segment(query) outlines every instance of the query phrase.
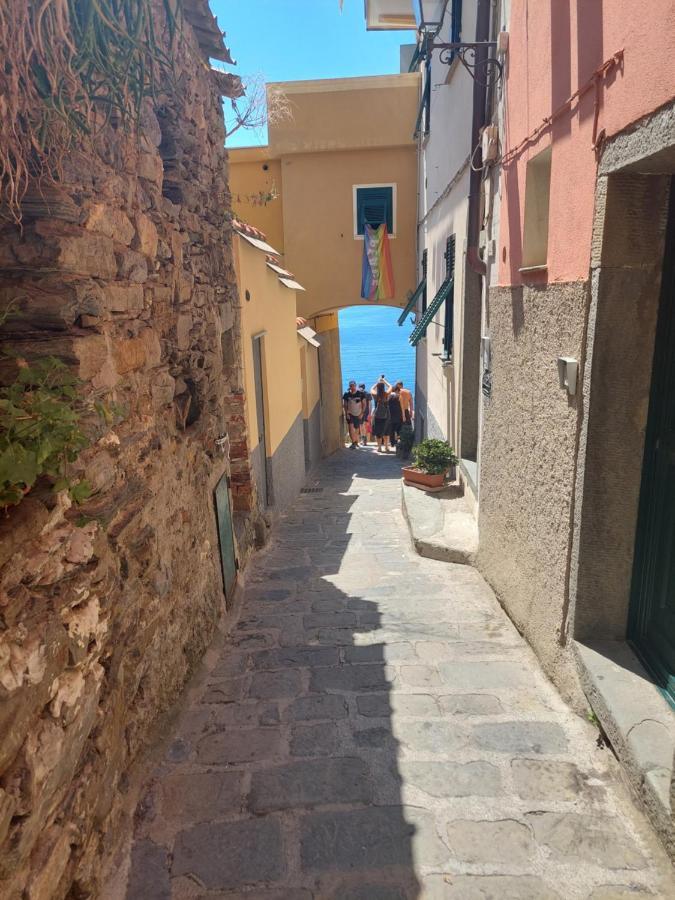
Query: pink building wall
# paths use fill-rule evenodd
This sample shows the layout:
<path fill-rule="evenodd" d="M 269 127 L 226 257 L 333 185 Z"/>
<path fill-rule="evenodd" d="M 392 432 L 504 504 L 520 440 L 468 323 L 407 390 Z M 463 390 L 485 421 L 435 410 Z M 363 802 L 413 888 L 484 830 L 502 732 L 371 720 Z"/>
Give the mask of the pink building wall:
<path fill-rule="evenodd" d="M 593 75 L 594 71 L 617 52 L 623 51 L 622 62 L 600 80 L 596 132 L 608 138 L 665 104 L 675 96 L 675 0 L 519 0 L 511 0 L 510 39 L 505 80 L 505 122 L 502 156 L 516 147 Z M 596 111 L 596 90 L 590 89 L 502 169 L 502 211 L 499 252 L 499 283 L 503 285 L 576 281 L 588 278 L 597 160 L 593 139 Z M 552 153 L 547 272 L 521 274 L 526 162 L 553 143 Z"/>

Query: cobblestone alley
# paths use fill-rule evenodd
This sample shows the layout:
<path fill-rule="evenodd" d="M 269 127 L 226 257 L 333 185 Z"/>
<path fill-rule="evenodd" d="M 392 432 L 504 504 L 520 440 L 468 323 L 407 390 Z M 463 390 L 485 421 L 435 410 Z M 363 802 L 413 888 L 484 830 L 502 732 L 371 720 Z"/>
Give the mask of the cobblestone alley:
<path fill-rule="evenodd" d="M 360 450 L 341 452 L 325 462 L 312 483 L 318 491 L 303 494 L 246 572 L 240 613 L 193 683 L 165 755 L 148 782 L 136 816 L 136 832 L 128 869 L 127 899 L 234 897 L 276 900 L 444 898 L 595 898 L 675 895 L 667 859 L 623 786 L 610 750 L 597 746 L 597 731 L 564 705 L 477 571 L 420 558 L 414 554 L 400 509 L 399 466 L 394 458 Z"/>

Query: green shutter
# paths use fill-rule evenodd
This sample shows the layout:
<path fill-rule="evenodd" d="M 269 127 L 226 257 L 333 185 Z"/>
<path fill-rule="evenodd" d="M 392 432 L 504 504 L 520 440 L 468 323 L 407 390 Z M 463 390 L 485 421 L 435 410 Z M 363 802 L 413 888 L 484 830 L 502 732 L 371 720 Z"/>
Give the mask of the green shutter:
<path fill-rule="evenodd" d="M 429 324 L 442 305 L 452 293 L 454 289 L 454 278 L 443 282 L 438 292 L 410 336 L 410 343 L 415 347 L 425 335 Z"/>
<path fill-rule="evenodd" d="M 411 313 L 415 306 L 426 285 L 426 278 L 423 278 L 410 298 L 406 306 L 398 320 L 398 325 L 402 327 L 408 315 Z"/>
<path fill-rule="evenodd" d="M 393 187 L 386 186 L 384 187 L 373 187 L 357 188 L 357 234 L 363 235 L 365 223 L 375 227 L 386 222 L 388 232 L 391 236 L 393 229 Z"/>

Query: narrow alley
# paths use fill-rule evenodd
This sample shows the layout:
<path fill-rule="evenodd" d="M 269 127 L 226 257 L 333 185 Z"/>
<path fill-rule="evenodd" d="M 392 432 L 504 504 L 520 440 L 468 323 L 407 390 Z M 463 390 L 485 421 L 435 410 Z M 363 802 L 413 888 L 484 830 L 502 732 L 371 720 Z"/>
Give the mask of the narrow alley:
<path fill-rule="evenodd" d="M 342 451 L 325 461 L 273 535 L 272 543 L 247 568 L 239 617 L 206 657 L 205 666 L 191 685 L 175 729 L 142 795 L 128 867 L 119 869 L 118 896 L 134 900 L 209 897 L 268 898 L 272 900 L 446 898 L 606 898 L 674 895 L 670 863 L 624 787 L 610 749 L 599 746 L 595 727 L 571 712 L 544 675 L 477 570 L 416 557 L 400 509 L 399 462 L 369 451 Z"/>

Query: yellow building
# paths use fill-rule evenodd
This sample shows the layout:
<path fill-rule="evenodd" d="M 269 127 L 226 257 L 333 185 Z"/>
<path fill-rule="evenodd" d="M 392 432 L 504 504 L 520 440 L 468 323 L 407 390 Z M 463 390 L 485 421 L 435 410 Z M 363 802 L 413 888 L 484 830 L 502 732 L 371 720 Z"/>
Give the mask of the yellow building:
<path fill-rule="evenodd" d="M 241 306 L 241 331 L 244 378 L 245 412 L 248 437 L 248 446 L 233 448 L 236 454 L 250 453 L 258 503 L 262 509 L 283 510 L 295 498 L 303 483 L 306 471 L 320 458 L 318 376 L 318 341 L 313 330 L 304 322 L 297 322 L 296 295 L 304 289 L 279 263 L 277 254 L 262 231 L 234 220 L 234 259 Z"/>
<path fill-rule="evenodd" d="M 268 97 L 274 105 L 274 95 L 281 93 L 291 114 L 269 125 L 269 146 L 230 150 L 230 184 L 236 216 L 259 227 L 281 254 L 282 265 L 297 274 L 306 290 L 297 296 L 297 312 L 320 334 L 319 377 L 321 388 L 321 446 L 324 456 L 342 446 L 341 377 L 337 310 L 353 305 L 373 305 L 360 297 L 364 223 L 387 222 L 395 288 L 394 297 L 383 304 L 402 308 L 417 284 L 415 226 L 417 215 L 417 162 L 413 128 L 420 100 L 419 73 L 408 74 L 279 83 L 268 85 Z"/>

